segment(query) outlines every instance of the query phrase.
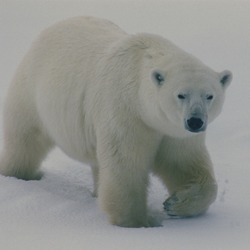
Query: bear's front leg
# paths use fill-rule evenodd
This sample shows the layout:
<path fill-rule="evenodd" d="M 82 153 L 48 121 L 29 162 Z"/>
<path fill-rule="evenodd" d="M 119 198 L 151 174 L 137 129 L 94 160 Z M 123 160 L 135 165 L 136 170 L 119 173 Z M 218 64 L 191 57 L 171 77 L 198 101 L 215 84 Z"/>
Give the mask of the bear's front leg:
<path fill-rule="evenodd" d="M 206 212 L 210 204 L 215 200 L 217 192 L 217 185 L 215 181 L 208 183 L 190 183 L 183 186 L 179 190 L 175 192 L 163 203 L 164 207 L 170 217 L 178 218 L 196 216 Z"/>
<path fill-rule="evenodd" d="M 159 226 L 155 221 L 148 216 L 147 207 L 147 190 L 149 179 L 149 169 L 153 162 L 152 142 L 145 144 L 140 140 L 135 138 L 129 138 L 129 134 L 125 139 L 117 141 L 115 139 L 108 141 L 106 136 L 104 141 L 98 145 L 97 150 L 98 159 L 100 167 L 99 173 L 98 197 L 101 208 L 107 213 L 112 224 L 124 227 L 146 227 Z"/>
<path fill-rule="evenodd" d="M 124 227 L 146 227 L 150 226 L 147 216 L 147 206 L 146 208 L 148 177 L 146 171 L 142 171 L 138 172 L 137 170 L 133 169 L 129 166 L 111 166 L 105 167 L 101 165 L 100 174 L 99 187 L 98 191 L 99 197 L 99 201 L 102 208 L 108 215 L 109 219 L 112 224 Z"/>
<path fill-rule="evenodd" d="M 164 203 L 164 208 L 169 216 L 178 218 L 179 217 L 189 217 L 198 215 L 204 213 L 215 199 L 217 194 L 217 185 L 214 176 L 212 164 L 204 143 L 204 138 L 202 135 L 194 137 L 182 139 L 177 139 L 165 137 L 161 144 L 156 158 L 154 171 L 156 175 L 160 177 L 168 189 L 170 196 Z"/>

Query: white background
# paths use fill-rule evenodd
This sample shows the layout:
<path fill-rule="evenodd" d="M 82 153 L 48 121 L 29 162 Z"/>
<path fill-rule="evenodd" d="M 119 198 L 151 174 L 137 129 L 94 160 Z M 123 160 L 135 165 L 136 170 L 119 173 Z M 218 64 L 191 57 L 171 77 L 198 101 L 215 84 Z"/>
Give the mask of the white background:
<path fill-rule="evenodd" d="M 7 250 L 38 249 L 55 250 L 59 249 L 86 250 L 104 249 L 183 250 L 209 249 L 218 250 L 228 249 L 249 250 L 250 240 L 250 132 L 250 85 L 249 81 L 250 63 L 250 1 L 203 1 L 133 0 L 77 0 L 0 0 L 0 100 L 1 122 L 3 101 L 8 86 L 20 61 L 31 44 L 41 30 L 57 21 L 79 15 L 90 15 L 110 19 L 129 33 L 146 32 L 162 35 L 197 57 L 217 71 L 229 69 L 235 74 L 232 84 L 228 90 L 224 109 L 220 117 L 208 127 L 207 144 L 213 161 L 219 188 L 218 198 L 206 215 L 197 218 L 176 220 L 164 218 L 162 227 L 156 228 L 127 229 L 110 225 L 105 214 L 98 207 L 96 199 L 91 196 L 92 182 L 89 168 L 66 157 L 58 149 L 51 153 L 42 166 L 45 176 L 41 181 L 25 181 L 0 176 L 0 249 Z M 149 193 L 149 205 L 159 215 L 162 211 L 162 203 L 167 197 L 167 192 L 157 179 L 153 178 Z M 2 130 L 0 126 L 0 143 L 2 144 Z"/>

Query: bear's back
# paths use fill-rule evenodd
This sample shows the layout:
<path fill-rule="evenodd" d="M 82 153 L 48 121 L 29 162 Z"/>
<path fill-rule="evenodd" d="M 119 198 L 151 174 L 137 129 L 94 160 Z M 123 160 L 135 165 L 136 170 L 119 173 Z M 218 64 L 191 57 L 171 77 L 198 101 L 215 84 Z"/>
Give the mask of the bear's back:
<path fill-rule="evenodd" d="M 96 66 L 101 59 L 112 44 L 128 35 L 115 25 L 108 21 L 89 17 L 78 17 L 60 22 L 44 30 L 34 43 L 26 58 L 23 63 L 25 65 L 25 72 L 23 72 L 30 80 L 21 85 L 27 85 L 30 93 L 29 99 L 33 99 L 42 124 L 46 127 L 47 132 L 58 146 L 71 157 L 75 159 L 80 160 L 85 151 L 88 151 L 86 141 L 92 141 L 92 139 L 85 138 L 85 133 L 82 129 L 91 126 L 84 123 L 81 117 L 83 110 L 82 104 L 86 103 L 85 98 L 89 92 L 88 90 L 95 84 L 96 74 Z"/>
<path fill-rule="evenodd" d="M 64 50 L 73 48 L 71 49 L 77 50 L 77 48 L 81 49 L 85 48 L 87 44 L 91 44 L 92 49 L 93 45 L 97 51 L 99 47 L 104 47 L 123 36 L 127 34 L 117 26 L 108 20 L 91 17 L 76 17 L 63 21 L 59 22 L 44 30 L 41 34 L 36 43 L 35 41 L 35 46 L 40 47 L 38 46 L 44 45 L 48 48 L 57 46 L 57 48 L 61 46 L 65 49 Z"/>

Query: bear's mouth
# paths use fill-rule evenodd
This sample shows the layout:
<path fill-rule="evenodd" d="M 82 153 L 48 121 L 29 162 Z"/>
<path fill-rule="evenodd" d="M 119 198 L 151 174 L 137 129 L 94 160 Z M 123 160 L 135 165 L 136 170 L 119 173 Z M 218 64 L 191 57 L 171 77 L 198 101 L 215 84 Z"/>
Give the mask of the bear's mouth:
<path fill-rule="evenodd" d="M 204 132 L 206 129 L 206 122 L 202 119 L 198 117 L 191 117 L 185 120 L 185 129 L 193 133 L 195 133 Z"/>

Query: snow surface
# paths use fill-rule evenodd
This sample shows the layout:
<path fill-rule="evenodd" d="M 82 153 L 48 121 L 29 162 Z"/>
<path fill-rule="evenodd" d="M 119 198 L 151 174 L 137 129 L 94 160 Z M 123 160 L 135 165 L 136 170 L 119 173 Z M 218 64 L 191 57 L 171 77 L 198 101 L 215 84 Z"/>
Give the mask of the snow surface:
<path fill-rule="evenodd" d="M 0 109 L 1 113 L 6 89 L 18 64 L 33 40 L 41 30 L 59 20 L 78 15 L 89 15 L 108 18 L 130 33 L 145 32 L 160 34 L 171 40 L 184 49 L 195 55 L 216 70 L 231 69 L 234 75 L 233 82 L 228 91 L 224 109 L 220 117 L 208 128 L 207 143 L 214 165 L 219 187 L 218 198 L 206 215 L 190 219 L 163 219 L 162 227 L 152 228 L 128 229 L 110 225 L 105 214 L 99 209 L 96 199 L 91 196 L 92 184 L 90 169 L 86 166 L 71 160 L 61 153 L 58 149 L 51 153 L 42 166 L 45 176 L 41 181 L 26 181 L 0 176 L 0 250 L 44 249 L 48 250 L 67 249 L 77 250 L 114 249 L 158 250 L 163 249 L 180 250 L 184 249 L 199 250 L 211 249 L 216 250 L 230 249 L 245 250 L 250 249 L 250 200 L 249 196 L 250 186 L 250 115 L 249 111 L 250 99 L 249 69 L 250 65 L 250 1 L 203 1 L 188 0 L 184 1 L 152 0 L 60 0 L 0 0 L 0 88 Z M 152 178 L 152 182 L 149 192 L 149 205 L 159 217 L 162 212 L 162 202 L 167 198 L 167 192 L 156 178 Z"/>

